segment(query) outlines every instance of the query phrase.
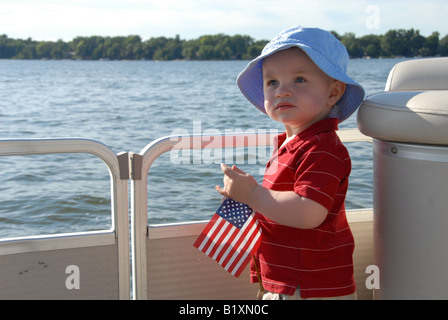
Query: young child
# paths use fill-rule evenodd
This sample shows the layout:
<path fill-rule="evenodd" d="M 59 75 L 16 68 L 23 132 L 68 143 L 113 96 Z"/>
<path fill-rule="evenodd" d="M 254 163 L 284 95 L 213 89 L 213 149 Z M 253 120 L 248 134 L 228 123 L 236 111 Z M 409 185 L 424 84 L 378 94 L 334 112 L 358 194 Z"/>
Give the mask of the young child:
<path fill-rule="evenodd" d="M 224 186 L 214 188 L 222 195 L 247 204 L 257 212 L 256 216 L 262 228 L 262 241 L 256 256 L 256 263 L 251 263 L 251 282 L 258 282 L 256 270 L 260 271 L 264 292 L 263 299 L 283 299 L 318 298 L 355 299 L 356 286 L 353 275 L 353 260 L 354 240 L 346 218 L 344 203 L 351 169 L 351 161 L 348 153 L 335 132 L 338 128 L 338 124 L 346 119 L 357 109 L 364 97 L 364 89 L 345 74 L 349 58 L 346 49 L 331 33 L 315 28 L 304 28 L 299 26 L 285 30 L 265 46 L 260 56 L 250 62 L 237 79 L 238 86 L 250 102 L 271 118 L 284 124 L 285 132 L 276 137 L 274 154 L 267 164 L 262 186 L 258 184 L 253 177 L 234 166 L 220 165 L 224 175 Z"/>

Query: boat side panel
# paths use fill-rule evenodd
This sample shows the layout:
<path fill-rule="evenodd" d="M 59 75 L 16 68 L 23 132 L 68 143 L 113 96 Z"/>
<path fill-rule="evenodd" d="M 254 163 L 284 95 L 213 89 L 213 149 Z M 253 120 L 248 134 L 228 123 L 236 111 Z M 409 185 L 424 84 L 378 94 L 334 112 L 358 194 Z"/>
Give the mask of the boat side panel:
<path fill-rule="evenodd" d="M 222 268 L 214 261 L 201 252 L 200 252 L 192 245 L 198 236 L 189 236 L 187 237 L 180 237 L 150 240 L 147 241 L 147 277 L 148 299 L 158 299 L 219 300 L 223 299 L 230 300 L 240 300 L 255 299 L 258 289 L 258 285 L 249 283 L 248 267 L 237 279 L 231 275 Z"/>
<path fill-rule="evenodd" d="M 2 256 L 0 260 L 0 299 L 119 299 L 119 294 L 118 282 L 113 279 L 118 279 L 118 270 L 117 245 L 104 246 L 32 252 L 7 255 Z"/>
<path fill-rule="evenodd" d="M 214 261 L 192 246 L 205 224 L 187 224 L 150 227 L 149 237 L 146 241 L 147 253 L 147 299 L 185 299 L 192 300 L 196 299 L 213 300 L 227 299 L 232 300 L 252 300 L 256 298 L 259 285 L 249 283 L 249 271 L 247 267 L 238 279 L 233 277 L 223 269 Z M 370 274 L 366 274 L 366 267 L 373 264 L 373 246 L 372 241 L 373 233 L 372 212 L 349 213 L 355 221 L 350 223 L 355 240 L 354 262 L 355 266 L 355 279 L 358 287 L 357 292 L 358 300 L 371 300 L 373 296 L 372 290 L 366 288 L 365 281 Z"/>

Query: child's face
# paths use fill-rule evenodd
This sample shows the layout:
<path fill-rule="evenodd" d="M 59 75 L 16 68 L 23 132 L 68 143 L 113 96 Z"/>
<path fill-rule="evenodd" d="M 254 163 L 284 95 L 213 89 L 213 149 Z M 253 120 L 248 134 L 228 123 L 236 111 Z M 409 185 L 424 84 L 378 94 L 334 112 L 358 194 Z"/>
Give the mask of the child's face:
<path fill-rule="evenodd" d="M 303 51 L 298 48 L 293 48 L 280 51 L 264 59 L 263 64 L 263 84 L 265 104 L 265 109 L 268 115 L 273 119 L 281 122 L 293 129 L 295 134 L 299 133 L 314 123 L 327 117 L 332 107 L 339 99 L 342 95 L 345 89 L 345 84 L 331 78 L 318 68 Z"/>

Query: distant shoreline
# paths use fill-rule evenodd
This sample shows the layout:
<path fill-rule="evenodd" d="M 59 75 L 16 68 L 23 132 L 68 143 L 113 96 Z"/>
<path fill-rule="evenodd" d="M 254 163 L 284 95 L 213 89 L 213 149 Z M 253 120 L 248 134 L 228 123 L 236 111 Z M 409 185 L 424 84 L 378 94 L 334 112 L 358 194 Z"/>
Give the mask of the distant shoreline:
<path fill-rule="evenodd" d="M 61 60 L 146 60 L 154 61 L 193 60 L 205 61 L 212 60 L 251 60 L 257 56 L 269 40 L 256 40 L 246 35 L 235 35 L 231 36 L 223 34 L 205 35 L 196 39 L 188 40 L 181 39 L 179 35 L 173 38 L 161 37 L 153 38 L 143 41 L 140 36 L 136 35 L 108 37 L 99 36 L 77 37 L 70 41 L 66 42 L 62 40 L 54 41 L 37 41 L 30 39 L 13 39 L 4 34 L 0 38 L 0 59 Z M 441 39 L 439 33 L 435 31 L 428 37 L 421 36 L 419 30 L 409 29 L 390 30 L 383 35 L 367 35 L 357 38 L 354 33 L 347 33 L 340 35 L 333 31 L 332 32 L 345 46 L 351 58 L 383 58 L 448 56 L 448 34 Z"/>
<path fill-rule="evenodd" d="M 203 60 L 178 59 L 168 60 L 157 60 L 141 59 L 137 60 L 127 59 L 117 59 L 113 60 L 109 59 L 95 59 L 97 60 L 89 59 L 50 59 L 44 58 L 28 59 L 24 58 L 20 59 L 12 58 L 0 58 L 0 61 L 61 61 L 98 62 L 217 62 L 240 61 L 244 61 L 249 62 L 249 59 L 235 59 L 219 60 L 215 59 Z M 395 57 L 354 57 L 356 58 L 351 57 L 350 60 L 369 60 L 404 59 L 414 59 L 423 58 L 422 56 L 408 57 L 400 56 Z M 442 57 L 438 55 L 439 56 L 427 57 L 432 58 Z"/>

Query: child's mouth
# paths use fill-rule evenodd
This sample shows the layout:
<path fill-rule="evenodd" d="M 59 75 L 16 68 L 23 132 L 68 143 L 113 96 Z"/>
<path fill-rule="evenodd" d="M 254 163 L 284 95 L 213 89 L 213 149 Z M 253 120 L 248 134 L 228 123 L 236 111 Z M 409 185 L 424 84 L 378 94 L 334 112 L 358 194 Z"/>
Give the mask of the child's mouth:
<path fill-rule="evenodd" d="M 275 110 L 281 111 L 284 110 L 289 109 L 295 107 L 291 104 L 287 103 L 280 103 L 276 105 Z"/>

